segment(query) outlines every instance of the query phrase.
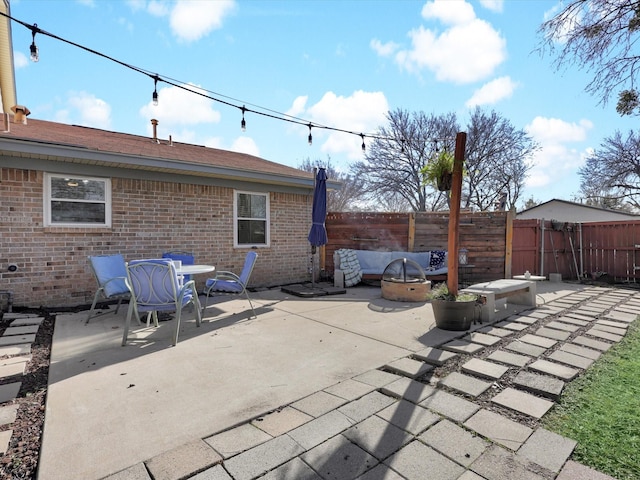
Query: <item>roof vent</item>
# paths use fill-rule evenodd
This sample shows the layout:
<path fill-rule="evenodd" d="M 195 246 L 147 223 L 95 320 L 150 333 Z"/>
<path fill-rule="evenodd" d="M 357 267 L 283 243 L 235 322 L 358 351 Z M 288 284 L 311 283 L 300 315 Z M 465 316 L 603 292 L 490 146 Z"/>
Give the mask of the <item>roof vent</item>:
<path fill-rule="evenodd" d="M 159 122 L 157 119 L 151 119 L 151 123 L 153 127 L 153 140 L 157 143 L 159 143 L 159 141 L 157 137 L 157 126 Z"/>
<path fill-rule="evenodd" d="M 31 113 L 27 107 L 20 105 L 16 105 L 10 108 L 14 113 L 14 123 L 18 123 L 27 124 L 27 116 Z"/>

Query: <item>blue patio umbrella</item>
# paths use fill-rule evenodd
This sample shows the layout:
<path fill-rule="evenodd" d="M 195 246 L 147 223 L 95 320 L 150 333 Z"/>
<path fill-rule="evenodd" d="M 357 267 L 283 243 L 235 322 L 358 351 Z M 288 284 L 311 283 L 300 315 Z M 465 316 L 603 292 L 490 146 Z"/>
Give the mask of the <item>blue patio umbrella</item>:
<path fill-rule="evenodd" d="M 308 237 L 309 242 L 315 247 L 325 245 L 328 241 L 325 225 L 326 211 L 326 182 L 327 178 L 325 168 L 320 168 L 317 173 L 313 197 L 312 216 L 312 225 Z"/>
<path fill-rule="evenodd" d="M 320 168 L 317 173 L 314 190 L 312 210 L 312 225 L 308 237 L 309 242 L 312 246 L 312 286 L 314 285 L 315 279 L 315 267 L 314 256 L 316 252 L 316 247 L 325 245 L 328 241 L 325 225 L 326 211 L 326 172 L 324 168 Z"/>

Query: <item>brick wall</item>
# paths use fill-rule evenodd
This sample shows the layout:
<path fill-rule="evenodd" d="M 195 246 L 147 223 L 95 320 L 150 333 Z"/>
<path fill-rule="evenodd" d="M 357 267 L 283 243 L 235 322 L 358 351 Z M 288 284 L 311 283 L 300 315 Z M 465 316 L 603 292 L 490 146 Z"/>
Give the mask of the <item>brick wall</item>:
<path fill-rule="evenodd" d="M 96 286 L 87 261 L 87 255 L 122 253 L 126 259 L 160 257 L 165 251 L 180 250 L 193 252 L 197 263 L 214 264 L 218 270 L 229 270 L 239 273 L 248 249 L 233 249 L 233 188 L 184 184 L 138 179 L 112 178 L 112 229 L 43 228 L 43 173 L 38 171 L 2 168 L 0 172 L 0 230 L 2 237 L 0 253 L 0 291 L 12 291 L 15 306 L 52 307 L 84 305 L 91 302 Z M 310 225 L 312 196 L 271 192 L 270 196 L 271 214 L 271 247 L 258 249 L 259 258 L 252 276 L 251 286 L 272 286 L 309 280 L 309 247 L 307 236 Z M 203 286 L 207 275 L 197 275 L 195 279 L 200 290 Z M 10 262 L 20 266 L 16 273 L 6 271 Z"/>

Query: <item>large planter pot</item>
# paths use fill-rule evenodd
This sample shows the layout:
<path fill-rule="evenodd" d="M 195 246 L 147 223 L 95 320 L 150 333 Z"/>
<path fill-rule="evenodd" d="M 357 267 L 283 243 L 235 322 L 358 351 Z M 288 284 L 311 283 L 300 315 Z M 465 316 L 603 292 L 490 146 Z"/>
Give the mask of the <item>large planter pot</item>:
<path fill-rule="evenodd" d="M 437 327 L 444 330 L 461 331 L 469 330 L 471 324 L 475 318 L 476 312 L 476 301 L 452 301 L 433 299 L 431 303 Z"/>

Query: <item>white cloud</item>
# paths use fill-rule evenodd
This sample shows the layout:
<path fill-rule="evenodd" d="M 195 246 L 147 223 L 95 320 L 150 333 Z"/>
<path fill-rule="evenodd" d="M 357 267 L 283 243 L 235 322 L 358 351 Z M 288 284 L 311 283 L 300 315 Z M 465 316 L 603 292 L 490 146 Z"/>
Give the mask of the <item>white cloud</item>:
<path fill-rule="evenodd" d="M 25 54 L 21 52 L 17 51 L 14 50 L 14 68 L 18 69 L 27 67 L 29 64 L 29 60 Z"/>
<path fill-rule="evenodd" d="M 188 42 L 196 41 L 222 26 L 223 19 L 235 9 L 236 5 L 235 0 L 219 0 L 215 1 L 193 0 L 178 0 L 170 13 L 170 25 L 173 32 L 179 39 Z"/>
<path fill-rule="evenodd" d="M 534 137 L 538 141 L 543 144 L 549 144 L 571 142 L 578 142 L 586 140 L 587 136 L 587 132 L 593 128 L 593 124 L 590 120 L 583 119 L 576 123 L 570 123 L 563 120 L 554 118 L 536 117 L 530 124 L 525 127 L 528 133 Z"/>
<path fill-rule="evenodd" d="M 372 39 L 370 42 L 370 47 L 380 56 L 386 57 L 390 56 L 398 50 L 399 46 L 396 42 L 388 42 L 383 44 L 380 40 L 376 39 Z"/>
<path fill-rule="evenodd" d="M 173 86 L 158 88 L 158 105 L 154 106 L 151 101 L 139 109 L 139 114 L 149 122 L 147 128 L 148 134 L 152 133 L 151 119 L 159 120 L 158 129 L 158 138 L 168 138 L 170 134 L 173 140 L 185 143 L 198 143 L 195 134 L 189 130 L 176 130 L 185 126 L 195 126 L 208 123 L 218 123 L 221 117 L 220 113 L 213 108 L 213 101 L 191 92 L 205 92 L 198 86 L 191 84 L 183 86 L 190 91 Z"/>
<path fill-rule="evenodd" d="M 151 15 L 159 17 L 165 16 L 169 14 L 169 4 L 165 1 L 151 0 L 147 6 L 147 10 Z"/>
<path fill-rule="evenodd" d="M 493 73 L 495 69 L 506 59 L 506 40 L 489 23 L 476 17 L 472 6 L 465 1 L 453 0 L 437 0 L 424 5 L 422 14 L 425 19 L 439 21 L 448 27 L 442 32 L 426 28 L 421 26 L 409 32 L 412 47 L 396 53 L 395 60 L 401 68 L 413 73 L 418 73 L 425 68 L 434 72 L 438 81 L 450 81 L 456 83 L 468 83 L 484 79 Z"/>
<path fill-rule="evenodd" d="M 229 150 L 252 155 L 256 156 L 260 156 L 259 150 L 253 139 L 249 137 L 243 136 L 237 138 L 232 144 Z"/>
<path fill-rule="evenodd" d="M 287 115 L 295 117 L 301 116 L 305 112 L 306 104 L 308 100 L 308 96 L 298 96 L 294 101 L 291 108 L 286 112 Z"/>
<path fill-rule="evenodd" d="M 104 101 L 87 92 L 82 91 L 80 92 L 69 92 L 66 102 L 68 106 L 56 112 L 55 117 L 57 122 L 70 123 L 96 128 L 107 129 L 111 128 L 111 118 L 110 120 L 111 106 Z"/>
<path fill-rule="evenodd" d="M 466 106 L 470 108 L 476 106 L 491 104 L 494 104 L 503 99 L 511 97 L 518 84 L 512 80 L 509 76 L 505 76 L 493 80 L 487 83 L 473 93 L 472 97 L 466 102 Z"/>
<path fill-rule="evenodd" d="M 352 134 L 316 128 L 312 130 L 314 145 L 322 143 L 321 150 L 327 153 L 346 153 L 349 158 L 362 159 L 362 154 L 360 133 L 374 133 L 380 125 L 386 123 L 386 115 L 389 109 L 387 100 L 382 92 L 371 92 L 357 91 L 347 97 L 339 96 L 332 92 L 327 92 L 316 104 L 306 107 L 307 97 L 297 97 L 288 113 L 300 117 L 308 119 L 313 123 L 328 125 L 335 128 L 340 128 L 356 133 Z M 297 129 L 304 138 L 309 134 L 308 128 L 302 126 Z"/>
<path fill-rule="evenodd" d="M 181 88 L 174 86 L 162 87 L 158 87 L 158 105 L 155 107 L 151 101 L 140 109 L 140 115 L 148 119 L 155 118 L 166 124 L 173 125 L 195 125 L 203 123 L 216 123 L 220 121 L 220 113 L 213 109 L 213 101 L 200 95 L 195 94 L 191 92 L 198 92 L 206 94 L 206 92 L 196 85 L 188 84 Z M 160 81 L 157 85 L 161 85 Z"/>
<path fill-rule="evenodd" d="M 463 0 L 435 0 L 426 3 L 422 9 L 422 17 L 426 19 L 435 19 L 445 24 L 454 25 L 469 23 L 476 18 L 473 8 L 470 4 Z"/>
<path fill-rule="evenodd" d="M 94 0 L 76 0 L 79 4 L 90 7 L 95 7 L 95 3 Z"/>
<path fill-rule="evenodd" d="M 499 13 L 503 12 L 504 0 L 480 0 L 480 4 L 485 8 L 492 11 Z"/>
<path fill-rule="evenodd" d="M 526 182 L 527 187 L 541 187 L 564 181 L 570 175 L 574 174 L 579 167 L 583 165 L 591 149 L 575 147 L 570 145 L 586 141 L 588 132 L 593 128 L 593 122 L 583 119 L 576 123 L 554 118 L 536 117 L 530 124 L 525 127 L 525 131 L 542 147 L 533 157 L 531 162 L 532 168 Z"/>

